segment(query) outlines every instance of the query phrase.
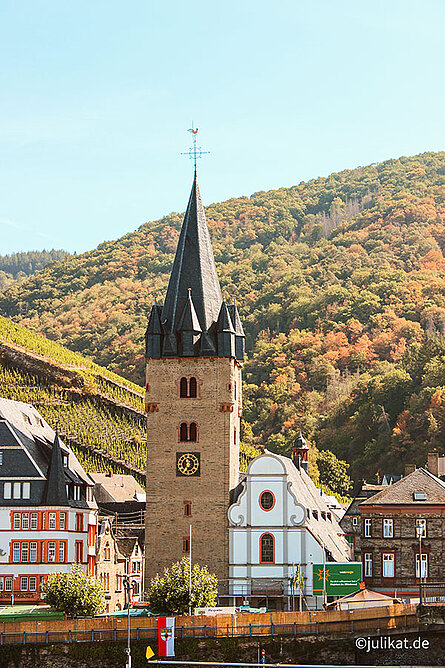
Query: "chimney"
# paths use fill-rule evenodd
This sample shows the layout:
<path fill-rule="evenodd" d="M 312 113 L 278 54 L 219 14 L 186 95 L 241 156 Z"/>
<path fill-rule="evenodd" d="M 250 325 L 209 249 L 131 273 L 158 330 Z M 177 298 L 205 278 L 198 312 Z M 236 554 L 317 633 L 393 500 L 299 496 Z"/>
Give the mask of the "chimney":
<path fill-rule="evenodd" d="M 416 469 L 416 465 L 414 464 L 405 464 L 405 471 L 404 473 L 405 477 L 409 475 L 415 471 Z"/>
<path fill-rule="evenodd" d="M 439 473 L 439 456 L 438 452 L 429 452 L 428 454 L 427 465 L 428 471 L 437 477 L 438 477 Z"/>

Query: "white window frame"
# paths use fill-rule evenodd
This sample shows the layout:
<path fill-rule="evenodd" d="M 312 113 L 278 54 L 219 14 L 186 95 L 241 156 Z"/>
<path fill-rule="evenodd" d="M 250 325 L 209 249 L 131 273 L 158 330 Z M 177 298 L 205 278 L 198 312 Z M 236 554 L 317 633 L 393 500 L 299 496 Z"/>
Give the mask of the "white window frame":
<path fill-rule="evenodd" d="M 367 538 L 371 537 L 371 533 L 372 521 L 370 518 L 366 518 L 365 520 L 364 518 L 364 537 Z"/>
<path fill-rule="evenodd" d="M 21 497 L 21 483 L 19 482 L 14 482 L 13 485 L 13 499 L 20 499 Z"/>
<path fill-rule="evenodd" d="M 37 577 L 35 576 L 30 576 L 29 579 L 29 591 L 36 591 L 37 589 Z"/>
<path fill-rule="evenodd" d="M 3 463 L 3 451 L 0 451 L 0 465 L 4 464 Z"/>
<path fill-rule="evenodd" d="M 372 577 L 373 571 L 373 557 L 372 553 L 364 553 L 364 576 L 367 577 Z"/>
<path fill-rule="evenodd" d="M 383 519 L 383 537 L 386 538 L 393 538 L 394 536 L 394 520 L 391 518 L 387 518 Z"/>
<path fill-rule="evenodd" d="M 63 531 L 65 530 L 66 526 L 66 514 L 65 512 L 61 512 L 59 515 L 59 522 L 60 530 Z"/>
<path fill-rule="evenodd" d="M 13 529 L 16 530 L 20 530 L 21 528 L 21 518 L 20 513 L 14 513 L 13 516 Z"/>
<path fill-rule="evenodd" d="M 421 553 L 421 555 L 418 552 L 415 557 L 416 561 L 416 578 L 420 577 L 423 579 L 428 578 L 428 572 L 429 568 L 428 559 L 428 553 Z M 420 560 L 421 562 L 421 577 L 420 574 Z M 421 556 L 421 560 L 420 559 Z"/>
<path fill-rule="evenodd" d="M 29 513 L 22 513 L 22 530 L 29 530 Z"/>
<path fill-rule="evenodd" d="M 421 530 L 421 537 L 426 539 L 427 535 L 427 520 L 418 518 L 416 520 L 416 538 L 419 539 L 419 533 Z"/>
<path fill-rule="evenodd" d="M 3 498 L 6 499 L 11 499 L 12 497 L 12 483 L 10 482 L 4 482 L 3 494 Z"/>
<path fill-rule="evenodd" d="M 49 542 L 48 543 L 48 563 L 54 563 L 56 560 L 56 545 L 55 541 L 51 541 Z"/>
<path fill-rule="evenodd" d="M 382 553 L 382 578 L 395 578 L 395 557 L 394 553 Z M 385 567 L 385 565 L 386 564 L 389 566 Z"/>
<path fill-rule="evenodd" d="M 75 484 L 73 487 L 73 500 L 80 501 L 81 499 L 81 486 Z"/>
<path fill-rule="evenodd" d="M 31 513 L 30 516 L 30 529 L 33 530 L 37 530 L 38 524 L 38 517 L 37 513 Z"/>
<path fill-rule="evenodd" d="M 23 483 L 22 494 L 22 498 L 25 499 L 30 499 L 30 482 L 25 482 Z"/>
<path fill-rule="evenodd" d="M 30 541 L 29 552 L 29 562 L 32 563 L 36 563 L 37 561 L 37 543 L 36 541 L 32 541 L 31 543 Z"/>
<path fill-rule="evenodd" d="M 21 545 L 21 563 L 29 563 L 29 546 L 28 542 L 22 542 Z"/>
<path fill-rule="evenodd" d="M 13 578 L 12 576 L 8 576 L 3 580 L 5 580 L 4 585 L 5 591 L 12 592 L 13 590 Z"/>
<path fill-rule="evenodd" d="M 48 529 L 51 530 L 55 530 L 56 528 L 56 513 L 54 512 L 50 512 L 49 514 L 48 525 Z"/>
<path fill-rule="evenodd" d="M 2 577 L 0 577 L 0 591 L 1 593 L 4 589 L 4 578 Z"/>
<path fill-rule="evenodd" d="M 59 555 L 58 553 L 59 559 L 59 563 L 65 563 L 65 543 L 62 541 L 60 541 L 59 544 Z"/>
<path fill-rule="evenodd" d="M 13 551 L 13 555 L 12 559 L 13 563 L 20 563 L 20 542 L 13 542 L 12 547 Z"/>
<path fill-rule="evenodd" d="M 352 525 L 353 527 L 357 527 L 359 522 L 357 521 L 359 520 L 358 516 L 353 516 L 352 519 Z"/>
<path fill-rule="evenodd" d="M 28 577 L 24 576 L 21 576 L 20 579 L 20 591 L 28 591 Z"/>

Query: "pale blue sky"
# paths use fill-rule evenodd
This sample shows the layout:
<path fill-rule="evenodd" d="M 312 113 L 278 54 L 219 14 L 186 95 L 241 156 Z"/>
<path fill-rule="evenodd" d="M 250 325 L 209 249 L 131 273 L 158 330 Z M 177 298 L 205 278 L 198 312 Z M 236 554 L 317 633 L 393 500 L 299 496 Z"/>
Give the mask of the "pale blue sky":
<path fill-rule="evenodd" d="M 290 185 L 322 175 L 394 157 L 444 149 L 444 108 L 445 2 L 441 0 L 276 0 L 198 1 L 102 0 L 0 0 L 0 253 L 55 247 L 80 252 L 135 229 L 142 223 L 185 208 L 192 178 L 192 163 L 179 153 L 190 146 L 189 127 L 193 119 L 200 129 L 199 143 L 212 153 L 199 163 L 200 187 L 206 204 L 258 191 Z"/>

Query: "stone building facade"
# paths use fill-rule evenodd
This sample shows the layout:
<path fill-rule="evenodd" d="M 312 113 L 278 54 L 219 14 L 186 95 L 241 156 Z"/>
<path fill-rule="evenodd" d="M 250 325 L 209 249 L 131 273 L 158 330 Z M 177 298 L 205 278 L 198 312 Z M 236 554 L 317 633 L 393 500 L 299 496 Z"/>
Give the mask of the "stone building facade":
<path fill-rule="evenodd" d="M 445 579 L 444 551 L 445 527 L 445 483 L 428 471 L 421 468 L 415 470 L 404 478 L 362 502 L 359 507 L 361 518 L 361 554 L 364 578 L 367 587 L 385 593 L 393 594 L 397 590 L 397 595 L 406 599 L 418 598 L 420 577 L 430 598 L 443 593 L 442 587 L 438 586 L 436 591 L 433 585 L 443 583 Z"/>
<path fill-rule="evenodd" d="M 125 594 L 123 586 L 122 577 L 126 570 L 126 558 L 120 551 L 109 519 L 105 519 L 100 522 L 96 545 L 96 570 L 95 574 L 102 584 L 105 592 L 106 612 L 111 612 L 124 609 L 125 603 Z"/>
<path fill-rule="evenodd" d="M 238 482 L 240 422 L 242 403 L 241 369 L 244 357 L 244 335 L 236 304 L 227 305 L 222 298 L 203 207 L 195 174 L 194 181 L 180 236 L 164 305 L 153 304 L 146 335 L 146 403 L 148 434 L 147 448 L 146 583 L 165 567 L 190 553 L 190 527 L 192 527 L 192 560 L 216 573 L 220 582 L 228 582 L 229 553 L 227 512 L 232 491 Z"/>

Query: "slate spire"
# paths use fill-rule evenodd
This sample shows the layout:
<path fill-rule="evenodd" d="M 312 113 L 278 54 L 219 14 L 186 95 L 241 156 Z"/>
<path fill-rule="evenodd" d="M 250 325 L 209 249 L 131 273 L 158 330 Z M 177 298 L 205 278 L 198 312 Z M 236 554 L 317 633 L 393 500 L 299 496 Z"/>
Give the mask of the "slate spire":
<path fill-rule="evenodd" d="M 65 476 L 59 437 L 57 431 L 56 433 L 51 454 L 51 460 L 49 466 L 47 477 L 46 498 L 46 505 L 55 506 L 68 506 L 68 500 L 66 490 Z"/>
<path fill-rule="evenodd" d="M 245 337 L 238 311 L 235 303 L 229 306 L 223 301 L 204 210 L 195 171 L 191 193 L 182 226 L 164 305 L 154 304 L 150 316 L 146 333 L 146 359 L 205 356 L 233 357 L 241 363 L 244 359 Z"/>
<path fill-rule="evenodd" d="M 194 308 L 202 331 L 207 331 L 217 321 L 222 299 L 210 238 L 197 180 L 195 173 L 192 189 L 182 227 L 162 313 L 162 324 L 166 332 L 176 332 L 183 309 L 188 297 L 188 291 L 191 287 Z"/>

